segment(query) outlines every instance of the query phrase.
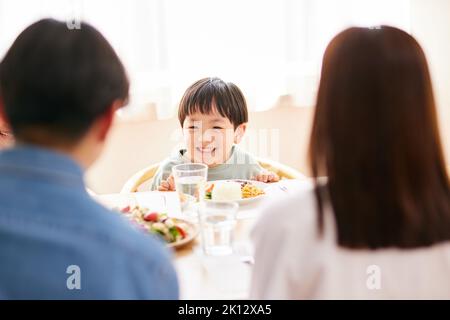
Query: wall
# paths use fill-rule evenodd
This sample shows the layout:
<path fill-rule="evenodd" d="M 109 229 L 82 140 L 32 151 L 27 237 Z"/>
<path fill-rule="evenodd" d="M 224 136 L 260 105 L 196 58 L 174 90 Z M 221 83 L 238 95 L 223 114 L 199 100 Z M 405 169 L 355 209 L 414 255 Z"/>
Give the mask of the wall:
<path fill-rule="evenodd" d="M 433 80 L 439 115 L 441 134 L 442 139 L 447 161 L 450 165 L 450 1 L 446 0 L 412 0 L 411 13 L 412 32 L 423 47 L 428 59 Z"/>

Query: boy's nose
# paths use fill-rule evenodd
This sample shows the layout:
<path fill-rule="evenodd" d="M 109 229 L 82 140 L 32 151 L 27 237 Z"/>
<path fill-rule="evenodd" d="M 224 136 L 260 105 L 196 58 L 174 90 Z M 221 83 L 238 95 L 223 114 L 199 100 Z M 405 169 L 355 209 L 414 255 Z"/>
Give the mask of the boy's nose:
<path fill-rule="evenodd" d="M 202 133 L 201 137 L 200 137 L 202 142 L 210 142 L 214 140 L 215 138 L 211 131 L 212 130 L 207 130 Z"/>
<path fill-rule="evenodd" d="M 202 148 L 206 148 L 212 144 L 212 143 L 216 141 L 216 139 L 215 138 L 210 136 L 210 137 L 203 139 L 202 140 L 200 143 L 202 147 Z"/>

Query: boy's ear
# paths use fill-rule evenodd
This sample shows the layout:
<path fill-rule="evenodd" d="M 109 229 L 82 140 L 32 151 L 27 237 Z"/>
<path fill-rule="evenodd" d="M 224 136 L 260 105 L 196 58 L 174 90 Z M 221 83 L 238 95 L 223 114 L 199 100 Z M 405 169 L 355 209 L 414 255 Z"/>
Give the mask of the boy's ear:
<path fill-rule="evenodd" d="M 241 142 L 246 131 L 247 125 L 247 123 L 243 123 L 236 128 L 234 138 L 234 142 L 235 144 L 239 144 Z"/>

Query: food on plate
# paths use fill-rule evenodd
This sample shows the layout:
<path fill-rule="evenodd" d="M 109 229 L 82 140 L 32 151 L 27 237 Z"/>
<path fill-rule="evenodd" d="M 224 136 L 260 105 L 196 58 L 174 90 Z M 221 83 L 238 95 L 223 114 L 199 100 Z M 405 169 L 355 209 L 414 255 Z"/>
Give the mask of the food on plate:
<path fill-rule="evenodd" d="M 242 188 L 242 196 L 245 200 L 245 198 L 250 198 L 265 194 L 264 193 L 264 191 L 256 186 L 250 183 L 246 183 Z"/>
<path fill-rule="evenodd" d="M 233 201 L 242 199 L 242 197 L 241 184 L 233 181 L 226 181 L 224 182 L 216 183 L 211 192 L 211 199 L 215 201 Z"/>
<path fill-rule="evenodd" d="M 256 197 L 265 194 L 265 191 L 248 181 L 236 180 L 230 180 L 228 181 L 221 181 L 212 183 L 207 187 L 205 196 L 207 200 L 208 199 L 215 201 L 233 201 Z"/>
<path fill-rule="evenodd" d="M 214 187 L 214 183 L 209 184 L 205 190 L 205 198 L 207 199 L 211 199 L 212 197 L 212 191 Z"/>
<path fill-rule="evenodd" d="M 125 215 L 135 224 L 140 228 L 148 232 L 161 236 L 166 242 L 170 244 L 178 242 L 186 238 L 187 236 L 188 225 L 184 222 L 174 218 L 169 218 L 166 213 L 150 212 L 147 208 L 143 208 L 139 206 L 132 207 L 128 206 L 120 210 Z"/>

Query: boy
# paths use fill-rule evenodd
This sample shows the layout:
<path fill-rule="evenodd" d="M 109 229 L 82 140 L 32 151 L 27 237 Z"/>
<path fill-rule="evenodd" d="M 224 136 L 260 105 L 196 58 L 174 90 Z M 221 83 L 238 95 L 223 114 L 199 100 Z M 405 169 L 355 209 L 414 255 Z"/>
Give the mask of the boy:
<path fill-rule="evenodd" d="M 248 119 L 248 113 L 245 99 L 240 89 L 234 83 L 227 83 L 218 78 L 204 78 L 191 85 L 186 91 L 180 103 L 178 117 L 183 130 L 186 148 L 178 151 L 162 163 L 153 180 L 152 190 L 173 191 L 175 187 L 171 171 L 174 165 L 188 162 L 208 164 L 208 181 L 228 179 L 252 179 L 263 182 L 278 182 L 280 177 L 263 169 L 252 155 L 240 149 L 237 145 L 241 141 L 246 130 Z"/>

